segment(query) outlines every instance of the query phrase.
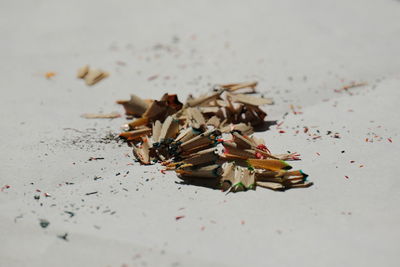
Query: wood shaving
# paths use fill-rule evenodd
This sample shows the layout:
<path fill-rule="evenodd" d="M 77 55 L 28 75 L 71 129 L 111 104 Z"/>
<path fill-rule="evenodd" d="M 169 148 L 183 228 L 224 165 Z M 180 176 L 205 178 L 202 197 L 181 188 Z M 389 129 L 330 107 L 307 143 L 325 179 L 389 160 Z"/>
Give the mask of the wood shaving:
<path fill-rule="evenodd" d="M 86 65 L 77 70 L 79 71 L 77 73 L 77 78 L 82 79 L 84 80 L 87 85 L 91 86 L 108 77 L 109 75 L 109 73 L 99 69 L 90 68 L 90 66 L 88 65 Z"/>
<path fill-rule="evenodd" d="M 101 114 L 87 113 L 81 115 L 81 117 L 88 119 L 112 119 L 121 117 L 121 114 L 120 114 L 116 112 L 112 112 L 112 113 L 105 114 Z"/>
<path fill-rule="evenodd" d="M 132 115 L 137 118 L 128 124 L 129 130 L 121 133 L 120 137 L 125 139 L 133 148 L 133 154 L 140 163 L 146 165 L 160 163 L 168 170 L 175 171 L 183 181 L 190 184 L 215 188 L 230 192 L 246 191 L 260 187 L 275 190 L 309 187 L 313 184 L 307 181 L 307 175 L 300 170 L 291 170 L 291 166 L 283 160 L 299 160 L 299 154 L 295 153 L 283 154 L 272 154 L 262 139 L 250 135 L 254 132 L 254 127 L 264 124 L 267 114 L 258 106 L 266 104 L 273 104 L 273 99 L 247 95 L 242 92 L 255 93 L 257 82 L 240 83 L 215 86 L 213 93 L 195 98 L 191 95 L 185 104 L 181 103 L 176 95 L 165 94 L 160 100 L 154 100 L 146 101 L 136 96 L 132 95 L 130 100 L 120 100 L 116 102 L 124 106 L 127 115 Z"/>

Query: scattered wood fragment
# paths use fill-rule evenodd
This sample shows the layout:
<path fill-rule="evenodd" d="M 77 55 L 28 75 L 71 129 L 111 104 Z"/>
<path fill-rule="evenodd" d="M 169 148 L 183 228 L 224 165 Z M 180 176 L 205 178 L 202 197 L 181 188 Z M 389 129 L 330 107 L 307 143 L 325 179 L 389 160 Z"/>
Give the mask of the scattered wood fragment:
<path fill-rule="evenodd" d="M 109 76 L 109 73 L 99 69 L 90 68 L 90 66 L 88 65 L 86 65 L 77 70 L 79 71 L 77 73 L 77 78 L 82 79 L 84 79 L 85 83 L 90 86 L 93 85 L 106 78 Z"/>
<path fill-rule="evenodd" d="M 298 111 L 296 110 L 294 105 L 290 105 L 290 109 L 291 109 L 294 115 L 299 115 L 304 113 L 300 111 Z M 300 108 L 299 106 L 298 108 Z"/>
<path fill-rule="evenodd" d="M 335 89 L 334 91 L 338 93 L 345 91 L 350 93 L 351 94 L 348 90 L 353 88 L 360 87 L 368 85 L 366 82 L 361 82 L 359 83 L 353 82 L 348 85 L 346 85 L 339 89 Z"/>
<path fill-rule="evenodd" d="M 81 117 L 88 119 L 113 119 L 121 117 L 121 114 L 120 114 L 116 112 L 112 112 L 112 113 L 105 114 L 87 113 L 81 115 Z"/>
<path fill-rule="evenodd" d="M 89 65 L 86 65 L 78 69 L 77 76 L 77 78 L 83 79 L 88 73 L 89 71 Z"/>
<path fill-rule="evenodd" d="M 45 76 L 47 79 L 51 79 L 52 77 L 56 76 L 56 73 L 54 72 L 47 72 L 46 71 Z"/>

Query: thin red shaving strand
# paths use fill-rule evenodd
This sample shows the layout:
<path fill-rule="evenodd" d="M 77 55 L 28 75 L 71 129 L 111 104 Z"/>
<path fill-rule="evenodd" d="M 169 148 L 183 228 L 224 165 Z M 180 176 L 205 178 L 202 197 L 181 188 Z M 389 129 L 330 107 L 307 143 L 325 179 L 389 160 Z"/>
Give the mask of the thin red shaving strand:
<path fill-rule="evenodd" d="M 291 155 L 291 159 L 294 160 L 300 160 L 300 154 L 296 153 L 295 153 Z"/>
<path fill-rule="evenodd" d="M 259 144 L 256 148 L 262 150 L 263 151 L 267 151 L 265 152 L 271 153 L 269 149 L 263 144 Z"/>

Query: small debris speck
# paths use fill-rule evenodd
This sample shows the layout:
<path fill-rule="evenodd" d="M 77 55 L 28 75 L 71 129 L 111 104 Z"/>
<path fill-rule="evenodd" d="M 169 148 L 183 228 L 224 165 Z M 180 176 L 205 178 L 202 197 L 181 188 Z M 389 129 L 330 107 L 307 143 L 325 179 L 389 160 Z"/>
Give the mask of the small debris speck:
<path fill-rule="evenodd" d="M 58 235 L 57 237 L 66 241 L 70 241 L 68 239 L 68 233 L 66 233 L 62 235 Z"/>
<path fill-rule="evenodd" d="M 40 222 L 39 223 L 42 228 L 47 228 L 49 226 L 50 222 L 48 220 L 44 219 L 40 219 Z"/>

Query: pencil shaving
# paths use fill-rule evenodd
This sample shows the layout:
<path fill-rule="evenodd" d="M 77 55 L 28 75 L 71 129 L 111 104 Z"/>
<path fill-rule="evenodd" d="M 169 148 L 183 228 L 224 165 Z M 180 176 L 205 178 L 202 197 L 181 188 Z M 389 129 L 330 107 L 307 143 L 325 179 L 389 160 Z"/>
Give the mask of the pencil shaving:
<path fill-rule="evenodd" d="M 159 162 L 168 170 L 174 170 L 179 177 L 186 183 L 220 189 L 224 191 L 235 192 L 253 190 L 257 187 L 266 188 L 274 190 L 284 190 L 292 188 L 304 188 L 313 184 L 306 181 L 308 175 L 304 174 L 301 170 L 291 170 L 291 166 L 283 160 L 298 160 L 298 153 L 280 154 L 272 154 L 262 139 L 251 136 L 255 127 L 264 124 L 267 114 L 258 106 L 273 103 L 273 99 L 247 95 L 243 92 L 256 93 L 257 82 L 246 82 L 244 83 L 225 84 L 214 87 L 214 93 L 197 97 L 190 96 L 185 104 L 181 103 L 176 95 L 164 94 L 160 100 L 144 100 L 134 95 L 128 100 L 120 100 L 116 103 L 123 105 L 126 114 L 137 117 L 129 124 L 129 130 L 120 134 L 133 148 L 133 154 L 141 164 L 147 165 Z"/>
<path fill-rule="evenodd" d="M 95 84 L 108 77 L 109 75 L 109 73 L 99 69 L 94 69 L 89 67 L 91 66 L 87 65 L 86 65 L 77 70 L 79 71 L 77 73 L 77 78 L 82 79 L 84 80 L 87 85 L 91 86 Z"/>
<path fill-rule="evenodd" d="M 112 119 L 121 117 L 121 115 L 120 114 L 116 112 L 112 112 L 112 113 L 105 114 L 101 114 L 87 113 L 81 115 L 81 117 L 88 119 Z"/>

